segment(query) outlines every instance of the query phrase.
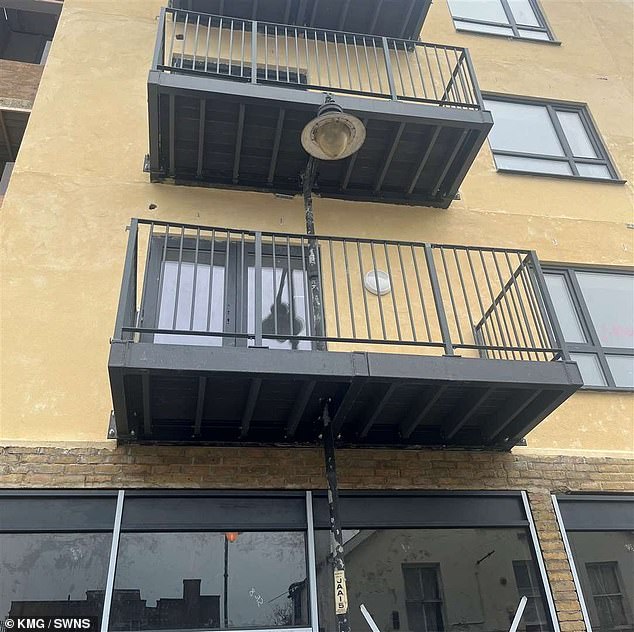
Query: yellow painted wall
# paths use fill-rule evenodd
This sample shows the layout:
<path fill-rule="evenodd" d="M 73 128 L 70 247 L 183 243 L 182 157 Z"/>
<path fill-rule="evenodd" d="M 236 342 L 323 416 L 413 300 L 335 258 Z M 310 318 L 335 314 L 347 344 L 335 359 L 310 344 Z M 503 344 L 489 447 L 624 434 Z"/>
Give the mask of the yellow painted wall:
<path fill-rule="evenodd" d="M 2 209 L 0 442 L 99 442 L 105 438 L 111 403 L 107 375 L 108 338 L 112 335 L 126 243 L 125 227 L 132 216 L 245 228 L 303 231 L 302 199 L 285 200 L 262 194 L 151 184 L 142 167 L 148 144 L 146 81 L 154 46 L 161 0 L 66 0 L 27 130 Z M 633 14 L 631 1 L 543 1 L 543 8 L 562 46 L 455 32 L 445 0 L 436 0 L 422 32 L 424 40 L 470 47 L 482 90 L 586 102 L 626 184 L 581 182 L 496 173 L 488 144 L 483 147 L 461 189 L 461 198 L 445 210 L 316 199 L 317 229 L 320 233 L 536 249 L 542 261 L 633 265 L 634 232 L 625 225 L 633 220 Z M 528 436 L 529 448 L 569 451 L 634 451 L 634 395 L 585 392 L 576 395 Z"/>

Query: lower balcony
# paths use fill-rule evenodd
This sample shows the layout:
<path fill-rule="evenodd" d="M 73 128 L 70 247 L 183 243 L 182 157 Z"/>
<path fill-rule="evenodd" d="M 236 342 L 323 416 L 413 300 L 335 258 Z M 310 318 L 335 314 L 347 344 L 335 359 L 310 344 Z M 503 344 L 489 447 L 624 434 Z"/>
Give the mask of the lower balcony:
<path fill-rule="evenodd" d="M 422 42 L 263 22 L 166 9 L 162 12 L 152 70 L 148 82 L 150 149 L 148 166 L 152 181 L 254 190 L 289 195 L 301 193 L 300 177 L 309 159 L 300 142 L 302 129 L 316 114 L 328 92 L 343 109 L 363 121 L 367 136 L 361 150 L 346 160 L 321 162 L 314 190 L 324 197 L 442 207 L 449 206 L 492 126 L 492 116 L 485 109 L 467 49 Z"/>
<path fill-rule="evenodd" d="M 577 366 L 566 359 L 561 347 L 561 335 L 535 253 L 519 250 L 271 233 L 132 220 L 121 293 L 109 362 L 114 411 L 111 435 L 123 441 L 217 443 L 317 443 L 325 404 L 343 443 L 350 445 L 427 445 L 510 449 L 583 384 Z"/>

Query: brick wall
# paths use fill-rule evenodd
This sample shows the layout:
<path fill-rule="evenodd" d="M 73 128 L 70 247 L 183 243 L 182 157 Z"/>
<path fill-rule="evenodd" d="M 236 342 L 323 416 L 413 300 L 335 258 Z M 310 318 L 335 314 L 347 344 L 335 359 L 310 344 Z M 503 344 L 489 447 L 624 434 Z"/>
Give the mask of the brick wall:
<path fill-rule="evenodd" d="M 0 59 L 0 105 L 7 107 L 31 108 L 36 95 L 42 74 L 43 69 L 42 65 Z"/>
<path fill-rule="evenodd" d="M 634 492 L 634 460 L 605 458 L 532 456 L 520 454 L 417 450 L 339 450 L 338 455 L 339 484 L 342 489 L 376 489 L 527 490 L 561 626 L 562 632 L 583 632 L 585 628 L 571 573 L 549 494 L 569 491 Z M 68 488 L 101 487 L 228 488 L 323 489 L 325 482 L 321 451 L 313 448 L 234 448 L 123 446 L 114 450 L 93 448 L 0 447 L 0 487 L 53 487 Z"/>

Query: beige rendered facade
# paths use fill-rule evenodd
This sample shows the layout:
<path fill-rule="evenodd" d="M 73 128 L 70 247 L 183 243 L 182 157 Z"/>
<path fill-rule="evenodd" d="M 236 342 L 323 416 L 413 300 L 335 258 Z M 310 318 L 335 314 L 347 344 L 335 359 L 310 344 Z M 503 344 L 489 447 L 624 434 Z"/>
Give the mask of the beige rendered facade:
<path fill-rule="evenodd" d="M 131 218 L 259 231 L 305 233 L 303 196 L 283 197 L 268 193 L 152 182 L 143 168 L 148 151 L 148 76 L 154 53 L 161 0 L 64 0 L 64 5 L 1 210 L 0 291 L 0 487 L 8 489 L 127 488 L 318 490 L 325 488 L 320 447 L 121 445 L 108 437 L 112 398 L 107 369 Z M 325 235 L 535 250 L 543 266 L 592 266 L 631 274 L 634 266 L 634 41 L 634 7 L 629 0 L 540 0 L 540 7 L 557 42 L 532 41 L 456 30 L 447 0 L 437 0 L 427 12 L 420 39 L 469 49 L 485 101 L 507 95 L 586 105 L 618 175 L 618 180 L 593 180 L 498 172 L 489 141 L 483 144 L 459 189 L 459 195 L 447 209 L 314 197 L 316 232 Z M 631 584 L 634 483 L 634 395 L 631 389 L 580 389 L 526 435 L 526 444 L 507 452 L 355 448 L 340 451 L 340 487 L 349 490 L 370 490 L 526 492 L 550 589 L 533 588 L 539 601 L 523 630 L 634 630 L 634 595 Z M 445 572 L 439 565 L 456 546 L 449 529 L 437 531 L 420 561 L 414 553 L 390 557 L 390 532 L 348 527 L 361 542 L 351 556 L 348 582 L 352 608 L 363 602 L 380 610 L 380 630 L 491 632 L 507 628 L 522 586 L 520 561 L 530 559 L 530 536 L 489 534 L 472 547 L 480 554 Z M 619 526 L 619 556 L 605 543 L 606 555 L 583 566 L 584 605 L 549 495 L 577 492 L 622 499 L 631 527 Z M 227 586 L 203 584 L 202 594 L 218 594 L 220 621 L 199 629 L 309 629 L 335 632 L 322 602 L 321 629 L 296 613 L 311 600 L 295 597 L 296 619 L 278 612 L 277 619 L 260 619 L 246 607 L 244 619 L 227 620 Z M 621 601 L 614 596 L 611 616 L 591 579 L 592 563 L 619 563 Z M 423 584 L 436 566 L 442 575 L 442 615 L 433 614 L 430 595 L 405 595 L 414 572 Z M 0 513 L 0 594 L 13 595 L 8 567 L 3 567 L 2 518 Z M 500 551 L 489 572 L 469 576 L 471 566 L 492 549 Z M 367 546 L 396 566 L 383 574 L 362 556 Z M 424 530 L 404 542 L 423 551 Z M 496 604 L 498 576 L 510 582 Z M 352 616 L 353 630 L 367 629 L 357 611 Z M 66 599 L 42 592 L 27 599 Z M 160 597 L 181 597 L 171 585 Z M 476 531 L 464 525 L 464 544 Z M 329 579 L 317 565 L 318 584 Z M 419 598 L 424 616 L 413 613 Z M 11 65 L 0 63 L 0 78 Z M 589 532 L 611 531 L 605 525 Z"/>

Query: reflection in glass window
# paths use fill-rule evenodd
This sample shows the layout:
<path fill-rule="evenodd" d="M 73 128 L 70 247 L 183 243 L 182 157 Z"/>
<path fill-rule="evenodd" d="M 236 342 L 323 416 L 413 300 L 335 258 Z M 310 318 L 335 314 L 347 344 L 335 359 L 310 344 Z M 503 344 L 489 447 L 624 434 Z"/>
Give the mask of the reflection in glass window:
<path fill-rule="evenodd" d="M 518 97 L 504 98 L 492 96 L 485 98 L 485 106 L 493 115 L 494 125 L 488 137 L 498 170 L 550 174 L 601 179 L 618 179 L 617 174 L 599 138 L 586 107 L 570 103 L 540 101 Z"/>
<path fill-rule="evenodd" d="M 0 622 L 8 616 L 26 616 L 97 617 L 101 619 L 112 535 L 103 533 L 48 533 L 20 534 L 6 533 L 0 535 Z"/>
<path fill-rule="evenodd" d="M 634 603 L 634 533 L 630 531 L 595 531 L 593 532 L 567 532 L 572 549 L 575 564 L 593 629 L 597 632 L 632 632 L 634 628 L 634 619 L 631 614 Z"/>
<path fill-rule="evenodd" d="M 546 620 L 541 584 L 528 581 L 518 586 L 514 564 L 518 560 L 533 560 L 528 531 L 523 529 L 456 528 L 450 529 L 370 529 L 344 532 L 345 539 L 344 550 L 348 588 L 351 628 L 361 630 L 368 629 L 359 607 L 364 604 L 381 630 L 402 630 L 410 632 L 440 632 L 462 628 L 469 622 L 478 622 L 477 627 L 466 629 L 507 632 L 521 597 L 525 593 L 535 604 L 531 620 L 523 619 L 520 629 L 525 632 L 532 630 L 548 631 L 552 629 Z M 320 615 L 319 623 L 321 632 L 336 630 L 332 607 L 333 595 L 329 532 L 317 530 L 316 537 L 317 572 Z"/>
<path fill-rule="evenodd" d="M 169 630 L 273 628 L 308 624 L 305 541 L 304 533 L 297 532 L 251 532 L 207 533 L 122 533 L 120 542 L 111 615 L 111 629 L 116 631 L 131 630 Z"/>
<path fill-rule="evenodd" d="M 541 40 L 553 40 L 552 36 L 539 7 L 535 0 L 447 0 L 457 29 L 462 30 L 498 34 L 510 37 Z"/>
<path fill-rule="evenodd" d="M 523 596 L 527 596 L 527 603 L 524 615 L 524 619 L 527 632 L 539 632 L 549 629 L 543 602 L 541 598 L 540 584 L 536 566 L 533 560 L 521 560 L 512 562 L 518 591 Z"/>
<path fill-rule="evenodd" d="M 594 387 L 634 389 L 634 274 L 569 268 L 563 269 L 546 269 L 545 280 L 572 360 L 577 362 L 585 385 Z"/>

